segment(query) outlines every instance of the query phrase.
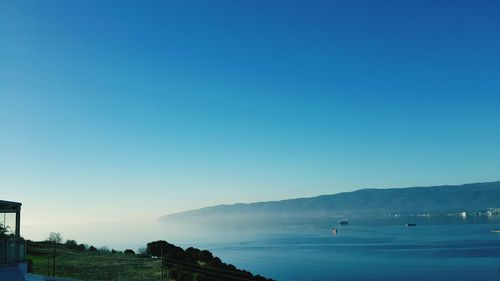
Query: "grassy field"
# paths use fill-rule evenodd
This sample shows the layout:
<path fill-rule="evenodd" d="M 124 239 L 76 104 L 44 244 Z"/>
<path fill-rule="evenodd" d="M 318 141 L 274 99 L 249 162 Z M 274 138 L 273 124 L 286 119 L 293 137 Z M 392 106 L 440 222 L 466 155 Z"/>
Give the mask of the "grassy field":
<path fill-rule="evenodd" d="M 69 249 L 63 244 L 58 244 L 56 248 L 56 267 L 55 272 L 57 277 L 62 277 L 92 281 L 112 280 L 129 281 L 156 281 L 160 280 L 161 270 L 161 260 L 144 257 L 138 255 L 97 251 L 79 250 Z M 32 271 L 36 274 L 47 275 L 51 274 L 52 268 L 52 253 L 53 245 L 49 243 L 39 242 L 27 242 L 27 258 L 33 261 Z"/>
<path fill-rule="evenodd" d="M 162 240 L 150 242 L 141 252 L 143 254 L 136 254 L 131 250 L 125 250 L 131 253 L 125 253 L 114 251 L 110 251 L 105 248 L 99 250 L 91 246 L 80 244 L 73 240 L 69 240 L 64 243 L 56 243 L 55 268 L 55 276 L 88 281 L 154 281 L 161 280 L 162 264 L 161 259 L 153 257 L 161 256 L 163 260 L 165 281 L 274 281 L 259 275 L 254 275 L 250 272 L 237 268 L 233 265 L 225 263 L 208 251 L 191 247 L 184 249 Z M 54 244 L 49 242 L 39 242 L 27 241 L 27 259 L 32 260 L 32 273 L 51 276 L 52 272 Z"/>

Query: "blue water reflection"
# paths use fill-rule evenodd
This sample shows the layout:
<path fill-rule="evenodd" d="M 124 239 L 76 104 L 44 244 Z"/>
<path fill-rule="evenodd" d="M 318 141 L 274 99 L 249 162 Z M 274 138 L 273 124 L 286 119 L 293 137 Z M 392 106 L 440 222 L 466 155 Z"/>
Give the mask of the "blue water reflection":
<path fill-rule="evenodd" d="M 412 218 L 412 222 L 418 223 L 416 227 L 405 227 L 407 219 L 378 219 L 351 221 L 351 225 L 339 228 L 338 235 L 332 235 L 329 229 L 328 220 L 319 220 L 300 226 L 296 225 L 293 231 L 270 235 L 262 235 L 254 240 L 235 244 L 221 245 L 214 245 L 210 248 L 224 260 L 230 261 L 237 265 L 279 280 L 374 280 L 378 281 L 405 280 L 500 280 L 500 235 L 489 232 L 490 228 L 500 228 L 499 222 L 486 219 L 469 220 L 465 222 L 459 218 L 440 217 L 432 219 L 426 218 Z"/>

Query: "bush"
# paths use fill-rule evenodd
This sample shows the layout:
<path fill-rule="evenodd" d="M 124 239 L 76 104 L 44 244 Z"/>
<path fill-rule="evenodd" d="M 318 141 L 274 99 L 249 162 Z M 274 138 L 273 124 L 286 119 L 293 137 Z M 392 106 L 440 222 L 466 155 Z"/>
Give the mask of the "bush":
<path fill-rule="evenodd" d="M 87 250 L 88 246 L 84 244 L 80 244 L 75 248 L 80 251 L 84 251 Z"/>
<path fill-rule="evenodd" d="M 131 249 L 126 249 L 124 252 L 124 254 L 128 254 L 135 255 L 135 251 L 134 251 Z"/>
<path fill-rule="evenodd" d="M 138 255 L 143 256 L 141 257 L 146 257 L 148 256 L 147 252 L 147 248 L 146 247 L 142 247 L 138 249 Z"/>
<path fill-rule="evenodd" d="M 102 252 L 106 253 L 110 252 L 109 248 L 105 246 L 101 247 L 97 250 L 100 252 Z"/>
<path fill-rule="evenodd" d="M 78 247 L 78 243 L 74 240 L 66 240 L 66 244 L 65 242 L 67 248 L 70 249 L 77 249 Z"/>
<path fill-rule="evenodd" d="M 2 225 L 4 224 L 0 224 L 0 238 L 4 238 L 8 236 L 9 231 L 9 227 L 7 226 Z"/>
<path fill-rule="evenodd" d="M 160 241 L 156 241 L 148 243 L 147 246 L 146 252 L 149 256 L 153 256 L 160 257 L 162 254 L 162 250 L 163 252 L 163 256 L 165 257 L 184 260 L 184 251 L 183 249 L 179 247 L 162 240 L 158 240 Z"/>
<path fill-rule="evenodd" d="M 191 247 L 190 247 L 185 250 L 185 254 L 188 259 L 193 261 L 197 261 L 200 251 L 199 249 Z"/>
<path fill-rule="evenodd" d="M 230 280 L 269 281 L 273 279 L 267 279 L 259 275 L 255 276 L 246 270 L 239 270 L 233 265 L 222 262 L 220 258 L 216 257 L 209 251 L 190 247 L 185 250 L 179 247 L 162 240 L 149 242 L 146 249 L 138 250 L 148 256 L 159 257 L 163 254 L 164 259 L 163 261 L 170 273 L 171 278 L 178 281 L 208 281 L 217 280 L 221 281 Z M 200 269 L 201 272 L 190 272 L 184 268 L 186 266 L 196 269 Z M 226 276 L 221 276 L 219 270 L 224 270 Z M 204 263 L 201 266 L 199 262 Z"/>
<path fill-rule="evenodd" d="M 204 262 L 208 262 L 212 260 L 213 258 L 213 257 L 212 253 L 206 250 L 202 250 L 199 254 L 198 257 L 199 261 Z"/>

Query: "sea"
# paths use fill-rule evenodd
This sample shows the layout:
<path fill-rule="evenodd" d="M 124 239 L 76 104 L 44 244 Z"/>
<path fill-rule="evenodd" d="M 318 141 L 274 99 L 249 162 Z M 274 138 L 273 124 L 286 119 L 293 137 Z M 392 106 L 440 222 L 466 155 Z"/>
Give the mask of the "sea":
<path fill-rule="evenodd" d="M 179 222 L 144 222 L 104 224 L 45 225 L 23 226 L 23 236 L 33 240 L 44 240 L 50 232 L 60 232 L 64 239 L 75 239 L 80 243 L 120 250 L 130 248 L 138 251 L 151 241 L 162 240 L 184 247 L 195 247 L 209 250 L 225 262 L 257 274 L 277 280 L 325 281 L 329 280 L 370 281 L 422 280 L 429 281 L 473 281 L 500 280 L 500 234 L 489 230 L 500 229 L 500 217 L 489 217 L 428 216 L 424 217 L 357 218 L 349 218 L 349 225 L 339 225 L 338 218 L 321 218 L 270 220 L 254 220 Z M 415 223 L 416 226 L 407 227 L 405 223 Z M 332 228 L 338 229 L 335 235 Z"/>

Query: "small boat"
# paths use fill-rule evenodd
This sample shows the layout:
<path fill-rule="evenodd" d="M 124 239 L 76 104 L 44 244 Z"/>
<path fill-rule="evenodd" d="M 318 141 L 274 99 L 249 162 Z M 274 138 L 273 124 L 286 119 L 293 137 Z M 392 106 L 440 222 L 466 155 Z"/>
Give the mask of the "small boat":
<path fill-rule="evenodd" d="M 490 229 L 490 232 L 495 233 L 500 233 L 500 229 Z"/>
<path fill-rule="evenodd" d="M 416 226 L 416 223 L 407 223 L 406 225 L 407 227 Z"/>
<path fill-rule="evenodd" d="M 336 228 L 332 228 L 332 234 L 335 235 L 337 234 L 337 229 Z"/>
<path fill-rule="evenodd" d="M 339 219 L 339 224 L 342 225 L 348 225 L 348 223 L 349 223 L 347 219 L 341 219 L 340 221 Z"/>

